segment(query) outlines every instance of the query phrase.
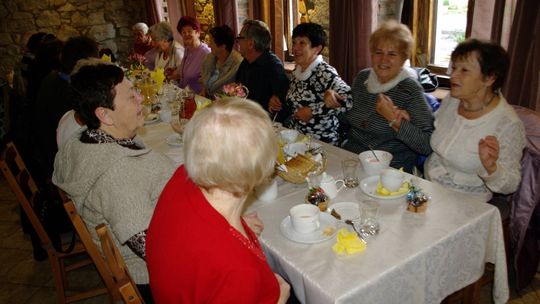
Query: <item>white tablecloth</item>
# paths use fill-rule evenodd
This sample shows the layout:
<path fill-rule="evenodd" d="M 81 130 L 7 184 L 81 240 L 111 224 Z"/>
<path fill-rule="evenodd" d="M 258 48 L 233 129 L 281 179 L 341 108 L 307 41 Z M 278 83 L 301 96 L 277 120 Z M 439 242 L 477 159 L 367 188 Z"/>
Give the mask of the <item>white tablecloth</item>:
<path fill-rule="evenodd" d="M 281 234 L 279 226 L 292 206 L 303 202 L 307 190 L 306 185 L 296 185 L 280 180 L 278 199 L 267 203 L 254 200 L 249 210 L 256 210 L 266 226 L 259 240 L 265 249 L 269 263 L 274 271 L 279 273 L 291 283 L 299 300 L 304 303 L 439 303 L 447 296 L 480 278 L 483 273 L 485 262 L 496 264 L 493 296 L 495 303 L 505 303 L 509 297 L 505 255 L 501 221 L 498 210 L 491 205 L 479 201 L 476 197 L 454 192 L 427 181 L 418 179 L 418 184 L 423 191 L 432 197 L 425 214 L 416 214 L 406 211 L 405 198 L 393 200 L 380 200 L 379 218 L 381 227 L 380 234 L 370 241 L 365 251 L 353 256 L 338 256 L 331 250 L 336 238 L 316 244 L 310 245 L 292 242 Z M 140 133 L 147 145 L 177 160 L 181 157 L 181 148 L 171 148 L 163 140 L 173 132 L 167 124 L 160 123 L 146 127 Z M 327 172 L 337 178 L 342 176 L 340 165 L 342 159 L 355 157 L 353 153 L 324 144 L 328 161 Z M 357 201 L 370 198 L 357 189 L 343 189 L 332 202 Z M 359 177 L 365 177 L 360 168 Z"/>

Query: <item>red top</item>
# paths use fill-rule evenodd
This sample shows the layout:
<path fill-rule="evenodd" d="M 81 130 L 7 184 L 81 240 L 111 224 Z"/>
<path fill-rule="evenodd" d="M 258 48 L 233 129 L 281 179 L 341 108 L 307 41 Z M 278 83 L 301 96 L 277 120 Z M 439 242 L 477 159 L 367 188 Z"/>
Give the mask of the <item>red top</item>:
<path fill-rule="evenodd" d="M 242 224 L 249 238 L 245 237 L 228 223 L 209 203 L 200 190 L 188 177 L 185 169 L 182 165 L 175 173 L 164 189 L 155 210 L 147 233 L 146 244 L 146 260 L 149 272 L 151 288 L 155 303 L 276 303 L 279 297 L 279 286 L 277 280 L 268 265 L 256 236 L 242 219 Z"/>
<path fill-rule="evenodd" d="M 146 43 L 134 43 L 133 48 L 134 53 L 136 53 L 144 56 L 149 50 L 153 48 L 151 40 Z"/>

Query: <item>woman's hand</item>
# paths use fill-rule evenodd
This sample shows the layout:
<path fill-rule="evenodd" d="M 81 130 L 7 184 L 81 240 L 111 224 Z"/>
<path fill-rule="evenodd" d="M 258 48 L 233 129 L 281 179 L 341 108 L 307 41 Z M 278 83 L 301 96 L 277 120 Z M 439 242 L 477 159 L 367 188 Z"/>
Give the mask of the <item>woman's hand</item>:
<path fill-rule="evenodd" d="M 388 121 L 392 121 L 395 117 L 394 112 L 397 108 L 389 97 L 381 93 L 377 95 L 376 107 L 376 111 Z"/>
<path fill-rule="evenodd" d="M 311 108 L 309 107 L 300 107 L 294 114 L 294 118 L 304 122 L 307 122 L 313 117 Z"/>
<path fill-rule="evenodd" d="M 497 162 L 499 154 L 499 144 L 497 138 L 494 136 L 487 136 L 480 140 L 478 145 L 479 149 L 479 156 L 482 164 L 490 176 L 496 171 L 497 167 Z"/>
<path fill-rule="evenodd" d="M 180 79 L 180 77 L 179 73 L 176 73 L 176 67 L 170 67 L 165 69 L 165 75 L 167 80 L 176 80 Z"/>
<path fill-rule="evenodd" d="M 256 212 L 252 212 L 245 214 L 242 216 L 244 220 L 250 229 L 258 236 L 260 236 L 264 228 L 264 224 L 258 216 Z"/>
<path fill-rule="evenodd" d="M 324 94 L 324 102 L 326 107 L 329 108 L 337 108 L 341 107 L 341 101 L 345 100 L 347 98 L 345 97 L 340 95 L 332 89 L 328 89 Z"/>
<path fill-rule="evenodd" d="M 389 122 L 389 126 L 392 127 L 395 131 L 399 130 L 401 123 L 404 120 L 410 121 L 410 115 L 406 110 L 400 109 L 396 106 L 394 104 L 391 98 L 381 93 L 378 95 L 376 105 L 376 111 L 382 116 Z"/>
<path fill-rule="evenodd" d="M 287 301 L 290 295 L 290 286 L 279 274 L 275 273 L 274 273 L 277 280 L 279 284 L 280 293 L 279 298 L 277 303 L 279 304 L 283 304 L 287 303 Z"/>
<path fill-rule="evenodd" d="M 281 111 L 282 107 L 282 105 L 278 97 L 274 95 L 272 95 L 269 101 L 269 104 L 268 109 L 270 113 L 278 112 Z"/>

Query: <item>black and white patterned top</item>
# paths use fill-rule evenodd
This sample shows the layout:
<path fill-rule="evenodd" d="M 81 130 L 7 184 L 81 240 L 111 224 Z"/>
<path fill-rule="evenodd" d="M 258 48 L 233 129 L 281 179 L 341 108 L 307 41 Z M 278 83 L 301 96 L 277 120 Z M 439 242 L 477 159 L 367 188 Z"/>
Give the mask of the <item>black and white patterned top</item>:
<path fill-rule="evenodd" d="M 309 135 L 319 140 L 336 145 L 340 143 L 340 137 L 338 132 L 339 122 L 337 115 L 347 111 L 352 107 L 352 102 L 351 89 L 339 76 L 335 68 L 323 61 L 321 56 L 302 73 L 298 72 L 299 66 L 296 67 L 286 98 L 287 103 L 290 105 L 294 112 L 300 108 L 306 106 L 311 108 L 313 117 L 307 122 L 300 121 L 295 119 L 291 122 L 291 127 L 304 134 Z M 324 99 L 324 94 L 328 89 L 332 89 L 342 96 L 347 97 L 342 102 L 342 106 L 338 108 L 329 108 L 325 106 Z"/>
<path fill-rule="evenodd" d="M 368 79 L 373 72 L 371 68 L 360 71 L 355 78 L 352 89 L 354 103 L 352 109 L 345 115 L 350 127 L 347 140 L 343 147 L 351 152 L 358 153 L 368 150 L 370 145 L 375 149 L 383 150 L 393 154 L 391 166 L 397 168 L 402 167 L 410 173 L 416 164 L 418 155 L 429 155 L 432 151 L 430 145 L 430 138 L 433 131 L 433 115 L 424 97 L 422 88 L 416 80 L 410 77 L 403 71 L 398 75 L 399 79 L 392 80 L 396 83 L 387 87 L 380 85 L 383 89 L 382 93 L 390 97 L 396 106 L 407 111 L 412 121 L 403 120 L 397 132 L 389 126 L 389 122 L 376 111 L 377 93 L 369 93 L 368 88 Z"/>

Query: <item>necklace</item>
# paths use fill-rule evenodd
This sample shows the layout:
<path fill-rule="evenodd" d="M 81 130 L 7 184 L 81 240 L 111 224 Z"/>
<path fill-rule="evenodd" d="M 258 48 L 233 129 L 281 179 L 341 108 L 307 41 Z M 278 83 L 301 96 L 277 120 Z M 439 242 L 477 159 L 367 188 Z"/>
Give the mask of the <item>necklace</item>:
<path fill-rule="evenodd" d="M 493 94 L 493 95 L 489 100 L 487 103 L 483 103 L 482 106 L 482 107 L 475 109 L 469 109 L 465 108 L 464 104 L 462 103 L 461 102 L 461 106 L 463 110 L 463 111 L 468 112 L 479 112 L 485 110 L 486 107 L 489 106 L 494 99 L 497 94 Z"/>

